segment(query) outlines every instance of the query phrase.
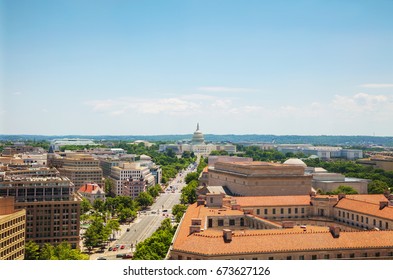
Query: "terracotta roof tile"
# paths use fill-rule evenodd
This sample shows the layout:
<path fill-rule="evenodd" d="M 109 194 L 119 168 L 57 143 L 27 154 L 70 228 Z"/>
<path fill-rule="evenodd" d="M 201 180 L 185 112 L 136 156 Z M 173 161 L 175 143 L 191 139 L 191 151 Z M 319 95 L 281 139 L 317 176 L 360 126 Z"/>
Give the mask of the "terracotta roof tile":
<path fill-rule="evenodd" d="M 307 206 L 305 205 L 310 205 L 310 195 L 300 195 L 298 196 L 256 196 L 238 197 L 234 197 L 237 203 L 243 207 L 260 206 L 283 206 L 302 205 Z"/>

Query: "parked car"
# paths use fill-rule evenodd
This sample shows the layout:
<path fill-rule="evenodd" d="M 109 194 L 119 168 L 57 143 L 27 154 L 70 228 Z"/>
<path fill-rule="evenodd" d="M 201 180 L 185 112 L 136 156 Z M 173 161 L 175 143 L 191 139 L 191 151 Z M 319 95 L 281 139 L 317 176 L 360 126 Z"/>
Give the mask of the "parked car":
<path fill-rule="evenodd" d="M 121 246 L 118 244 L 116 244 L 116 248 L 119 248 Z"/>
<path fill-rule="evenodd" d="M 123 259 L 131 259 L 133 256 L 130 254 L 125 254 L 123 257 Z"/>
<path fill-rule="evenodd" d="M 126 228 L 128 229 L 125 231 L 129 232 L 130 230 L 130 228 Z"/>
<path fill-rule="evenodd" d="M 113 251 L 117 251 L 117 247 L 115 247 L 114 246 Z"/>
<path fill-rule="evenodd" d="M 109 246 L 108 251 L 112 251 L 113 249 L 114 248 L 110 247 Z"/>
<path fill-rule="evenodd" d="M 126 255 L 124 254 L 118 254 L 117 253 L 116 258 L 122 258 Z"/>
<path fill-rule="evenodd" d="M 102 257 L 98 257 L 97 260 L 106 260 L 106 258 Z"/>
<path fill-rule="evenodd" d="M 120 249 L 124 249 L 125 247 L 125 245 L 121 245 L 120 248 Z"/>

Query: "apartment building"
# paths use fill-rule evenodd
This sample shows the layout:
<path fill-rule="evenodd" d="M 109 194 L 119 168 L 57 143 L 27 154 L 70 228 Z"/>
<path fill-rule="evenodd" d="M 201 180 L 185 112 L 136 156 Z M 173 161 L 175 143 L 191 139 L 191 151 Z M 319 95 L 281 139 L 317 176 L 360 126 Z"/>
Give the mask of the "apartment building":
<path fill-rule="evenodd" d="M 74 195 L 75 189 L 74 185 L 67 177 L 59 176 L 52 176 L 48 177 L 44 176 L 31 177 L 27 176 L 11 176 L 7 175 L 3 172 L 0 176 L 0 196 L 5 197 L 13 197 L 15 201 L 15 205 L 16 209 L 25 209 L 26 213 L 26 241 L 32 240 L 39 244 L 49 243 L 55 245 L 63 241 L 67 241 L 74 248 L 79 248 L 80 208 L 81 199 Z"/>
<path fill-rule="evenodd" d="M 15 203 L 13 197 L 0 197 L 0 260 L 24 260 L 25 237 L 26 217 L 26 212 L 24 209 L 18 210 L 15 207 Z"/>
<path fill-rule="evenodd" d="M 61 176 L 65 176 L 69 178 L 73 184 L 77 187 L 79 187 L 86 183 L 92 183 L 103 184 L 103 173 L 98 159 L 95 159 L 93 156 L 84 154 L 76 153 L 62 153 L 58 154 L 48 153 L 48 163 L 50 167 L 54 167 L 58 169 Z"/>

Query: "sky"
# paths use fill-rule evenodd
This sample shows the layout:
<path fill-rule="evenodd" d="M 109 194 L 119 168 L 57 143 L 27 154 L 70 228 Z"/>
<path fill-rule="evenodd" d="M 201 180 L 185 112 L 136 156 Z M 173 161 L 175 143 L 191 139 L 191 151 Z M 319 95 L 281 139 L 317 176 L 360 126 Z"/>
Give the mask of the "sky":
<path fill-rule="evenodd" d="M 125 0 L 0 0 L 0 134 L 85 135 L 145 135 L 190 134 L 194 132 L 199 121 L 201 131 L 206 134 L 342 135 L 360 135 L 393 136 L 393 1 L 373 0 L 320 1 L 208 0 Z"/>

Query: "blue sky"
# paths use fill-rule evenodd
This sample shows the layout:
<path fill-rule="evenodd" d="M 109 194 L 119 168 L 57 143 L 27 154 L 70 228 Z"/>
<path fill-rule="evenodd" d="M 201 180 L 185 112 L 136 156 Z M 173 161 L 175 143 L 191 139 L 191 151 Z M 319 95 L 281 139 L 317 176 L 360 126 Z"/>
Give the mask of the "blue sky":
<path fill-rule="evenodd" d="M 393 1 L 235 1 L 227 0 L 167 1 L 77 0 L 59 1 L 0 0 L 1 18 L 0 38 L 1 80 L 0 113 L 0 134 L 23 134 L 144 135 L 192 133 L 198 121 L 204 133 L 225 134 L 370 135 L 393 136 Z"/>

